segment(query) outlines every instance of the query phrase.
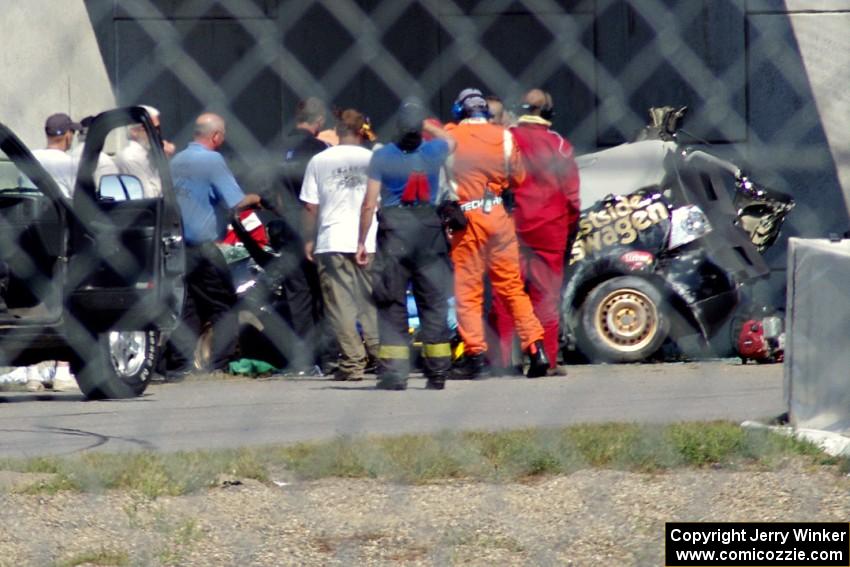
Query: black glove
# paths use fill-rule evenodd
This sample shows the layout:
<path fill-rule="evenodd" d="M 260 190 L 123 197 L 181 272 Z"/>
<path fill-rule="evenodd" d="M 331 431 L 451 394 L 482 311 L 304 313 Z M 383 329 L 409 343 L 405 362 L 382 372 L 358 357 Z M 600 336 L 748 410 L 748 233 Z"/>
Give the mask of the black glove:
<path fill-rule="evenodd" d="M 502 202 L 503 206 L 508 213 L 512 213 L 516 205 L 515 194 L 512 189 L 504 189 L 501 194 Z"/>
<path fill-rule="evenodd" d="M 444 201 L 438 206 L 437 210 L 438 214 L 441 219 L 444 226 L 453 230 L 462 230 L 466 228 L 467 224 L 467 219 L 458 202 L 453 200 Z"/>

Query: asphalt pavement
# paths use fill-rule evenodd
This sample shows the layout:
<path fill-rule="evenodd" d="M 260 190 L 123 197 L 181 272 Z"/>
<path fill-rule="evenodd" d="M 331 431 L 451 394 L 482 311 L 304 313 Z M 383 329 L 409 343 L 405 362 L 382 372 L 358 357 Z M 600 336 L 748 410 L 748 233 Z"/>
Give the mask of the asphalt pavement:
<path fill-rule="evenodd" d="M 737 359 L 694 363 L 571 366 L 568 376 L 530 380 L 523 378 L 496 378 L 479 381 L 451 381 L 443 392 L 425 390 L 424 378 L 412 378 L 407 392 L 375 391 L 373 380 L 356 383 L 336 382 L 323 378 L 195 379 L 175 384 L 153 383 L 141 398 L 116 401 L 84 401 L 78 392 L 46 393 L 0 392 L 0 458 L 68 454 L 97 450 L 119 451 L 142 450 L 169 451 L 239 447 L 327 439 L 342 435 L 393 434 L 447 430 L 482 430 L 616 421 L 649 423 L 724 419 L 736 421 L 771 418 L 785 411 L 782 387 L 782 365 L 739 365 Z"/>

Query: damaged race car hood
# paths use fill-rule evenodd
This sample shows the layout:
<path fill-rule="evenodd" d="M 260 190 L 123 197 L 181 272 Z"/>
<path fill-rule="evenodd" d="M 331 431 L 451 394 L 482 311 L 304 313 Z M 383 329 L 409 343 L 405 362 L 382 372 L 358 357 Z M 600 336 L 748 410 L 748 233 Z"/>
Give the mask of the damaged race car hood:
<path fill-rule="evenodd" d="M 775 240 L 785 215 L 793 205 L 793 201 L 769 200 L 770 195 L 754 185 L 752 194 L 739 196 L 739 186 L 744 178 L 735 165 L 701 151 L 684 153 L 670 152 L 668 146 L 650 142 L 629 145 L 632 150 L 646 147 L 654 152 L 654 164 L 663 175 L 656 174 L 657 183 L 621 194 L 624 188 L 634 189 L 634 184 L 622 184 L 622 173 L 603 185 L 608 187 L 609 193 L 583 210 L 576 239 L 571 249 L 570 264 L 622 253 L 630 249 L 643 250 L 658 256 L 676 252 L 670 249 L 670 240 L 674 222 L 691 222 L 692 215 L 675 215 L 674 211 L 688 206 L 699 212 L 711 229 L 699 237 L 699 243 L 709 258 L 739 283 L 767 275 L 769 268 L 759 253 Z M 588 169 L 582 169 L 582 181 L 598 187 L 594 174 L 584 176 Z M 593 171 L 598 161 L 588 164 Z M 739 216 L 739 211 L 747 212 L 748 216 Z"/>
<path fill-rule="evenodd" d="M 767 275 L 770 270 L 750 236 L 741 226 L 737 210 L 733 202 L 741 175 L 740 170 L 729 162 L 702 151 L 694 151 L 684 154 L 671 154 L 667 160 L 668 171 L 674 172 L 669 181 L 674 201 L 677 205 L 696 205 L 702 210 L 713 227 L 712 231 L 700 240 L 709 258 L 733 277 L 736 282 L 741 283 Z"/>

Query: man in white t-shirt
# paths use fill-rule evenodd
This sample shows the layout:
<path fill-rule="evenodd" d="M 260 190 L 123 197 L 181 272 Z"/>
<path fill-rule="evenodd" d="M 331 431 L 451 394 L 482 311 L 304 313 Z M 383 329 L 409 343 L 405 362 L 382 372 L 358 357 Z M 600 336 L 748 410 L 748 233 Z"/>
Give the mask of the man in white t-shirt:
<path fill-rule="evenodd" d="M 116 160 L 121 172 L 137 177 L 142 183 L 144 198 L 155 198 L 161 196 L 161 183 L 160 174 L 150 154 L 151 145 L 146 132 L 142 125 L 135 125 L 128 128 L 129 143 L 118 155 Z M 149 114 L 152 126 L 156 129 L 160 129 L 160 113 L 158 109 L 147 105 L 141 105 Z M 169 159 L 175 152 L 175 145 L 163 139 L 163 150 Z"/>
<path fill-rule="evenodd" d="M 63 113 L 57 113 L 48 117 L 45 124 L 45 132 L 47 139 L 47 148 L 33 150 L 33 155 L 56 182 L 65 197 L 71 200 L 76 178 L 76 162 L 68 152 L 71 147 L 74 137 L 74 133 L 81 130 L 81 124 L 72 121 L 68 115 Z"/>
<path fill-rule="evenodd" d="M 366 191 L 367 171 L 372 151 L 362 146 L 367 134 L 365 115 L 350 108 L 341 114 L 336 129 L 340 142 L 314 156 L 307 166 L 299 198 L 306 204 L 304 221 L 306 257 L 317 264 L 327 318 L 339 342 L 341 354 L 339 367 L 335 374 L 336 380 L 362 380 L 369 358 L 377 360 L 379 343 L 376 311 L 372 296 L 372 287 L 369 265 L 360 267 L 355 260 L 358 243 L 359 213 Z M 365 241 L 366 250 L 370 257 L 375 254 L 376 222 Z M 357 327 L 358 321 L 362 330 L 362 338 Z"/>
<path fill-rule="evenodd" d="M 74 122 L 66 113 L 57 113 L 48 117 L 45 124 L 45 134 L 47 138 L 47 147 L 43 149 L 36 149 L 31 152 L 46 171 L 56 182 L 65 197 L 72 199 L 77 173 L 78 161 L 69 152 L 73 142 L 75 133 L 82 130 L 81 124 Z M 70 373 L 69 363 L 65 361 L 47 361 L 27 367 L 27 390 L 37 391 L 48 385 L 56 391 L 77 389 L 76 381 Z M 42 371 L 52 371 L 47 375 Z"/>

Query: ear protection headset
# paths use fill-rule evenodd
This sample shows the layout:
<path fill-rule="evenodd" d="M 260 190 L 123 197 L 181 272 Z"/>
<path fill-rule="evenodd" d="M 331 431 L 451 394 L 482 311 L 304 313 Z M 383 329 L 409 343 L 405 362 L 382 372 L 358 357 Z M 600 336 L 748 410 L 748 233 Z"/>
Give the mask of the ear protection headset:
<path fill-rule="evenodd" d="M 554 110 L 553 99 L 549 93 L 538 89 L 537 92 L 542 95 L 543 101 L 541 105 L 526 103 L 521 104 L 520 108 L 522 108 L 526 113 L 530 113 L 534 111 L 539 111 L 540 117 L 547 121 L 551 121 L 555 114 Z"/>
<path fill-rule="evenodd" d="M 467 100 L 476 97 L 484 99 L 482 92 L 476 89 L 468 89 L 468 92 L 463 97 L 456 100 L 452 107 L 452 116 L 456 121 L 460 121 L 467 117 L 467 113 L 464 105 Z M 489 111 L 485 110 L 484 113 L 485 117 L 489 118 Z"/>
<path fill-rule="evenodd" d="M 460 101 L 455 101 L 452 107 L 452 115 L 455 121 L 459 121 L 464 118 L 463 113 L 464 115 L 463 103 Z"/>
<path fill-rule="evenodd" d="M 536 110 L 540 110 L 540 117 L 547 121 L 551 121 L 555 114 L 554 109 L 551 105 L 547 103 L 546 105 L 541 106 L 526 104 L 521 105 L 521 107 L 524 111 L 529 112 Z"/>

